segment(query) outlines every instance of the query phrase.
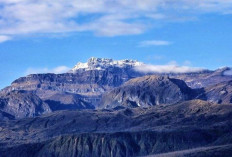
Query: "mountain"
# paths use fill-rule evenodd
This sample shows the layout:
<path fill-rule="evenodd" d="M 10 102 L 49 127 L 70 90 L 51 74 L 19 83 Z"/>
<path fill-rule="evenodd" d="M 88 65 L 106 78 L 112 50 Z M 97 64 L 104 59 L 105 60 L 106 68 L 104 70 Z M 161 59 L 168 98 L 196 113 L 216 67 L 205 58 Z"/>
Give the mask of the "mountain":
<path fill-rule="evenodd" d="M 228 81 L 227 81 L 205 88 L 205 94 L 206 100 L 212 102 L 222 104 L 227 104 L 232 103 L 232 80 Z"/>
<path fill-rule="evenodd" d="M 13 91 L 9 93 L 8 93 L 5 95 L 1 95 L 0 98 L 0 107 L 1 113 L 5 118 L 6 116 L 10 119 L 17 118 L 22 118 L 29 117 L 38 116 L 42 114 L 51 112 L 50 107 L 45 103 L 36 95 L 31 92 L 25 91 Z"/>
<path fill-rule="evenodd" d="M 183 150 L 206 147 L 223 147 L 221 146 L 232 144 L 231 132 L 232 130 L 232 105 L 210 103 L 205 101 L 197 100 L 193 100 L 171 105 L 158 105 L 147 108 L 129 108 L 113 110 L 92 110 L 62 111 L 56 112 L 34 118 L 29 118 L 11 121 L 0 121 L 0 153 L 2 157 L 35 156 L 44 156 L 48 157 L 53 156 L 61 157 L 66 156 L 115 156 L 124 157 L 150 155 Z M 211 151 L 215 152 L 219 149 L 212 149 Z M 231 153 L 231 149 L 225 149 Z"/>
<path fill-rule="evenodd" d="M 150 76 L 146 76 L 133 79 L 130 80 L 123 85 L 110 91 L 103 95 L 101 103 L 101 107 L 106 108 L 113 108 L 118 106 L 131 107 L 146 107 L 163 104 L 173 104 L 181 101 L 190 100 L 196 98 L 203 90 L 194 90 L 188 87 L 184 81 L 177 79 L 170 78 L 167 76 L 148 75 Z"/>
<path fill-rule="evenodd" d="M 40 156 L 49 157 L 78 156 L 82 157 L 91 156 L 101 157 L 110 156 L 124 157 L 153 155 L 162 156 L 210 156 L 231 154 L 232 140 L 231 136 L 232 128 L 232 68 L 222 68 L 214 71 L 204 70 L 186 73 L 172 73 L 152 72 L 146 73 L 136 69 L 143 69 L 144 63 L 131 60 L 125 60 L 115 61 L 111 59 L 92 58 L 86 63 L 79 63 L 72 69 L 66 73 L 60 74 L 33 74 L 17 79 L 9 86 L 0 91 L 0 157 Z"/>
<path fill-rule="evenodd" d="M 182 78 L 184 75 L 186 80 L 196 81 L 192 78 L 195 74 L 180 74 L 167 76 L 163 75 L 150 75 L 136 78 L 130 80 L 121 86 L 103 94 L 101 102 L 101 107 L 106 108 L 113 108 L 118 106 L 135 107 L 145 107 L 162 104 L 173 104 L 177 102 L 194 99 L 200 99 L 220 104 L 227 104 L 232 103 L 232 80 L 231 76 L 227 76 L 222 74 L 229 69 L 221 69 L 214 72 L 205 78 L 201 77 L 201 84 L 197 84 L 206 87 L 202 88 L 193 88 L 188 87 L 186 83 L 182 80 L 176 79 L 177 78 Z M 196 79 L 198 82 L 199 76 Z M 204 74 L 197 74 L 202 76 Z"/>
<path fill-rule="evenodd" d="M 87 103 L 97 106 L 99 102 L 101 96 L 104 92 L 112 89 L 121 85 L 125 82 L 132 78 L 145 75 L 141 73 L 134 70 L 134 67 L 143 64 L 133 60 L 127 60 L 113 61 L 112 59 L 90 58 L 87 63 L 78 63 L 73 69 L 66 73 L 62 74 L 32 74 L 25 77 L 22 77 L 16 80 L 8 87 L 2 90 L 1 93 L 7 93 L 14 90 L 23 90 L 32 91 L 42 99 L 46 99 L 58 93 L 62 93 L 64 94 L 69 93 L 81 95 L 83 99 L 86 99 Z"/>
<path fill-rule="evenodd" d="M 198 72 L 193 73 L 175 74 L 171 74 L 170 78 L 171 77 L 177 78 L 185 81 L 188 86 L 192 88 L 200 88 L 204 87 L 205 88 L 211 86 L 213 86 L 219 83 L 232 80 L 232 69 L 228 67 L 223 67 L 225 68 L 221 68 L 214 71 L 206 70 Z"/>
<path fill-rule="evenodd" d="M 214 99 L 208 91 L 212 87 L 223 82 L 232 80 L 231 69 L 226 67 L 214 71 L 206 70 L 201 70 L 197 72 L 181 73 L 160 73 L 154 72 L 146 73 L 142 71 L 138 71 L 137 69 L 143 69 L 145 65 L 144 63 L 133 60 L 116 60 L 100 58 L 91 58 L 85 63 L 79 63 L 72 69 L 66 73 L 60 74 L 32 74 L 25 77 L 22 77 L 12 82 L 11 86 L 7 87 L 0 91 L 0 95 L 6 96 L 8 94 L 17 91 L 26 91 L 33 94 L 33 96 L 37 96 L 45 104 L 47 104 L 52 112 L 59 110 L 90 109 L 103 107 L 107 104 L 100 103 L 103 102 L 111 101 L 103 95 L 111 91 L 111 95 L 114 92 L 125 87 L 123 84 L 132 79 L 149 75 L 155 75 L 158 77 L 168 77 L 170 81 L 163 82 L 165 87 L 165 83 L 173 83 L 170 79 L 175 80 L 183 80 L 181 84 L 185 83 L 191 88 L 196 90 L 187 89 L 191 92 L 183 93 L 180 89 L 182 88 L 173 85 L 163 92 L 172 91 L 170 101 L 164 99 L 169 99 L 168 94 L 162 93 L 154 89 L 145 89 L 141 88 L 142 92 L 138 83 L 138 87 L 130 87 L 129 91 L 133 93 L 133 88 L 135 88 L 135 91 L 140 91 L 137 96 L 132 94 L 133 98 L 142 100 L 133 100 L 129 97 L 125 97 L 123 101 L 125 106 L 135 106 L 139 104 L 146 104 L 151 105 L 162 103 L 170 104 L 179 101 L 188 100 L 192 99 L 192 95 L 194 95 L 196 91 L 203 91 L 197 88 L 204 88 L 206 93 L 202 93 L 198 98 L 205 100 L 214 100 L 213 102 L 220 102 L 221 97 L 215 95 Z M 32 113 L 25 113 L 24 116 L 30 115 L 31 116 L 35 116 L 33 109 L 28 111 L 32 111 Z M 174 98 L 178 91 L 178 87 L 179 89 L 180 98 Z M 151 102 L 154 98 L 153 93 L 158 103 Z M 20 101 L 24 101 L 24 97 L 22 96 Z M 230 103 L 228 100 L 224 103 Z M 130 104 L 134 102 L 138 104 Z M 7 113 L 11 115 L 11 113 L 5 112 Z M 102 97 L 103 96 L 103 100 L 101 101 Z"/>

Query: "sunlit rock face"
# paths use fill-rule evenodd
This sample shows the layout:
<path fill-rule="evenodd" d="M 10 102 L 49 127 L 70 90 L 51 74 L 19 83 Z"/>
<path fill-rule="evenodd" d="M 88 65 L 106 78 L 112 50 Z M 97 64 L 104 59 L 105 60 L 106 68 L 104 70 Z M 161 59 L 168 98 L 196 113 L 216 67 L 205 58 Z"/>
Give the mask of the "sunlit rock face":
<path fill-rule="evenodd" d="M 108 93 L 104 94 L 102 99 L 101 104 L 103 108 L 113 108 L 118 106 L 131 107 L 147 107 L 151 106 L 164 104 L 168 105 L 187 100 L 195 99 L 203 90 L 194 90 L 188 87 L 184 81 L 176 79 L 170 78 L 167 76 L 161 76 L 151 75 L 132 79 L 120 87 L 116 88 Z"/>

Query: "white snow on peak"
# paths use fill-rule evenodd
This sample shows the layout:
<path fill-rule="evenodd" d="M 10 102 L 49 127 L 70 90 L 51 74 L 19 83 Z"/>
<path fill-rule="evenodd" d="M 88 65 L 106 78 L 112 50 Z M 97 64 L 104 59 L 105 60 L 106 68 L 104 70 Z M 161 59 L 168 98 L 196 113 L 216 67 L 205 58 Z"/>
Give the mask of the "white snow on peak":
<path fill-rule="evenodd" d="M 89 59 L 87 63 L 80 63 L 82 62 L 77 63 L 71 71 L 72 72 L 74 72 L 78 70 L 88 71 L 91 70 L 104 70 L 110 67 L 119 67 L 123 68 L 125 67 L 129 67 L 133 68 L 134 67 L 143 65 L 143 63 L 135 60 L 131 60 L 127 59 L 123 60 L 117 60 L 102 58 L 97 58 L 93 57 Z"/>

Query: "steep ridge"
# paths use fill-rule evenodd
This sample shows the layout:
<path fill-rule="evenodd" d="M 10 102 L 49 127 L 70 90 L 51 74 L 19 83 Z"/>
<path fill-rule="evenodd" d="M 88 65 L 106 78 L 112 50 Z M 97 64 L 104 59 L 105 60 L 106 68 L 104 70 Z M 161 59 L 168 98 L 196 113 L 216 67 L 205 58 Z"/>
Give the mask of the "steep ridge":
<path fill-rule="evenodd" d="M 4 112 L 14 116 L 16 118 L 20 118 L 29 117 L 38 116 L 42 114 L 51 112 L 50 107 L 45 103 L 36 95 L 31 92 L 25 91 L 13 91 L 9 93 L 8 93 L 5 95 L 1 95 L 0 98 L 0 110 Z"/>
<path fill-rule="evenodd" d="M 173 104 L 181 101 L 190 100 L 195 98 L 204 90 L 193 90 L 186 85 L 184 81 L 176 79 L 170 78 L 167 76 L 163 76 L 149 75 L 151 76 L 146 76 L 133 79 L 127 82 L 123 85 L 103 95 L 101 103 L 101 108 L 113 108 L 117 106 L 134 107 L 145 107 L 163 104 Z"/>
<path fill-rule="evenodd" d="M 173 77 L 179 79 L 184 80 L 189 87 L 194 88 L 202 88 L 202 87 L 206 88 L 223 82 L 232 80 L 232 69 L 228 67 L 223 67 L 225 68 L 221 68 L 214 71 L 205 70 L 200 72 L 193 73 L 177 74 L 170 74 L 170 77 Z"/>
<path fill-rule="evenodd" d="M 148 108 L 121 109 L 119 110 L 100 110 L 64 111 L 56 112 L 39 117 L 6 122 L 0 122 L 0 127 L 3 128 L 0 133 L 0 154 L 10 157 L 13 156 L 29 156 L 33 154 L 33 156 L 90 156 L 138 156 L 162 153 L 167 152 L 176 151 L 208 146 L 231 144 L 232 140 L 230 135 L 232 130 L 232 105 L 215 104 L 199 100 L 194 100 L 172 105 L 159 105 Z"/>
<path fill-rule="evenodd" d="M 224 82 L 211 86 L 207 87 L 206 89 L 205 87 L 205 92 L 204 97 L 206 97 L 206 100 L 212 102 L 222 104 L 227 104 L 232 103 L 232 80 Z"/>
<path fill-rule="evenodd" d="M 32 74 L 25 77 L 22 77 L 16 80 L 8 87 L 2 90 L 1 93 L 8 93 L 15 90 L 23 90 L 32 91 L 42 99 L 46 100 L 54 95 L 59 94 L 65 94 L 69 93 L 81 95 L 85 102 L 93 105 L 98 106 L 101 95 L 106 91 L 110 90 L 121 85 L 125 82 L 132 78 L 144 75 L 143 73 L 138 72 L 134 70 L 134 66 L 140 65 L 142 63 L 132 60 L 123 60 L 115 61 L 111 59 L 90 58 L 87 63 L 78 63 L 72 70 L 67 73 L 61 74 Z"/>

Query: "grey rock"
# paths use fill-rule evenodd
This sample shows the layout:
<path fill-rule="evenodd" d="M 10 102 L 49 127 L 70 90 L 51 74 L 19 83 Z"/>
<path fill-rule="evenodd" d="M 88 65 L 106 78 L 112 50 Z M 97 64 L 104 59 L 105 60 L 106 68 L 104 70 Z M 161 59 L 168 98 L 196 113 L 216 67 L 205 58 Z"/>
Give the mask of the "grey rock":
<path fill-rule="evenodd" d="M 159 105 L 148 108 L 141 108 L 110 110 L 92 110 L 70 111 L 61 111 L 52 113 L 38 117 L 11 121 L 4 121 L 0 122 L 0 127 L 4 129 L 0 133 L 0 155 L 9 157 L 14 156 L 61 156 L 118 156 L 138 156 L 149 155 L 196 148 L 208 146 L 212 146 L 223 145 L 232 143 L 231 133 L 232 129 L 232 105 L 216 104 L 198 100 L 193 100 L 172 105 Z"/>
<path fill-rule="evenodd" d="M 48 104 L 52 111 L 63 110 L 67 110 L 84 109 L 94 109 L 95 107 L 89 103 L 87 103 L 85 98 L 77 94 L 67 93 L 55 93 L 57 94 L 53 94 L 51 97 L 47 97 L 47 98 L 43 100 Z"/>
<path fill-rule="evenodd" d="M 147 76 L 141 77 L 134 79 L 132 79 L 121 86 L 103 95 L 100 107 L 105 108 L 113 108 L 117 106 L 136 107 L 145 107 L 163 104 L 168 104 L 166 105 L 173 104 L 179 102 L 196 98 L 197 95 L 203 91 L 201 90 L 194 90 L 190 88 L 186 85 L 184 81 L 167 77 L 169 76 L 162 76 L 151 75 Z"/>
<path fill-rule="evenodd" d="M 225 145 L 213 146 L 203 147 L 192 149 L 185 150 L 172 152 L 159 154 L 155 155 L 150 155 L 145 157 L 220 157 L 231 156 L 232 152 L 232 146 L 230 143 L 229 145 Z"/>
<path fill-rule="evenodd" d="M 212 86 L 211 86 L 204 88 L 205 92 L 203 97 L 205 97 L 207 101 L 221 104 L 227 104 L 232 103 L 232 80 L 230 81 L 223 82 Z"/>
<path fill-rule="evenodd" d="M 25 91 L 13 91 L 1 96 L 0 99 L 0 110 L 9 114 L 15 117 L 16 118 L 22 118 L 29 117 L 38 116 L 42 114 L 51 112 L 50 107 L 45 103 L 36 95 L 31 92 Z"/>
<path fill-rule="evenodd" d="M 225 67 L 220 69 L 214 70 L 216 71 L 205 70 L 201 72 L 192 73 L 178 74 L 171 74 L 172 77 L 179 79 L 184 80 L 189 87 L 194 88 L 204 88 L 212 86 L 223 82 L 232 80 L 232 75 L 228 75 L 227 72 L 232 70 L 228 67 Z"/>
<path fill-rule="evenodd" d="M 10 114 L 0 110 L 0 120 L 11 120 L 15 119 L 15 116 L 14 116 Z M 0 128 L 0 132 L 2 129 L 3 128 Z"/>

